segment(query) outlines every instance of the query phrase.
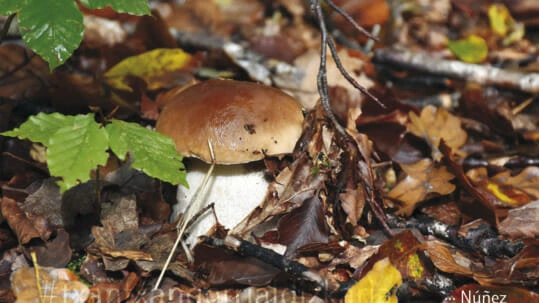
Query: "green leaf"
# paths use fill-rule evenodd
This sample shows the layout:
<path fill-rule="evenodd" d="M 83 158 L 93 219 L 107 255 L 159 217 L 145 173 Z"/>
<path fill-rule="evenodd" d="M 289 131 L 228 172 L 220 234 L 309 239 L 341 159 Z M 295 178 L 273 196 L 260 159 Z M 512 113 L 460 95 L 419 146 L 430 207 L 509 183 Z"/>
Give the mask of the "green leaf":
<path fill-rule="evenodd" d="M 74 116 L 73 123 L 59 128 L 50 138 L 47 151 L 47 163 L 51 175 L 63 178 L 58 183 L 62 192 L 76 185 L 80 182 L 87 182 L 90 178 L 90 171 L 100 165 L 105 165 L 108 158 L 108 135 L 104 128 L 101 128 L 94 120 L 93 114 L 81 115 Z"/>
<path fill-rule="evenodd" d="M 92 9 L 103 8 L 110 5 L 112 9 L 118 12 L 123 13 L 127 13 L 137 15 L 150 15 L 150 9 L 147 0 L 81 0 L 80 2 L 85 6 Z"/>
<path fill-rule="evenodd" d="M 84 27 L 82 14 L 79 11 L 75 1 L 71 0 L 26 0 L 27 4 L 22 9 L 19 14 L 19 25 L 21 29 L 23 39 L 26 44 L 49 63 L 51 70 L 65 62 L 79 45 L 82 39 Z"/>
<path fill-rule="evenodd" d="M 110 149 L 122 160 L 124 160 L 128 151 L 134 159 L 131 167 L 141 170 L 150 176 L 174 184 L 181 184 L 187 187 L 185 167 L 181 161 L 182 157 L 177 153 L 174 143 L 172 139 L 159 133 L 152 131 L 134 123 L 129 123 L 119 120 L 114 120 L 106 128 L 110 138 Z"/>
<path fill-rule="evenodd" d="M 0 15 L 6 16 L 17 12 L 23 8 L 26 4 L 27 0 L 4 0 L 0 1 Z"/>
<path fill-rule="evenodd" d="M 465 39 L 458 40 L 449 42 L 448 47 L 455 56 L 461 60 L 465 62 L 472 63 L 479 63 L 483 61 L 487 57 L 488 53 L 488 47 L 484 39 L 475 35 L 471 35 Z"/>
<path fill-rule="evenodd" d="M 17 137 L 20 139 L 28 139 L 32 141 L 41 143 L 48 148 L 50 138 L 61 128 L 69 125 L 73 125 L 75 121 L 75 116 L 66 116 L 59 113 L 46 114 L 40 112 L 37 116 L 32 116 L 18 128 L 1 133 L 1 135 L 12 137 Z"/>

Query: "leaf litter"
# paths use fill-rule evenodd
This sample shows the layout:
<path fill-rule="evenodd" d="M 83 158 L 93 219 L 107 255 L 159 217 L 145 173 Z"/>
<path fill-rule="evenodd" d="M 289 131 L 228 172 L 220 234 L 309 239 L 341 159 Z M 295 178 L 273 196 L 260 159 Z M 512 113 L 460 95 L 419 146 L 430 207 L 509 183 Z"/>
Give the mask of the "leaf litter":
<path fill-rule="evenodd" d="M 0 103 L 1 132 L 18 126 L 31 114 L 51 111 L 86 114 L 91 107 L 98 116 L 139 122 L 143 126 L 152 125 L 157 116 L 160 96 L 205 78 L 226 75 L 243 80 L 260 75 L 301 100 L 306 110 L 304 130 L 292 156 L 265 160 L 271 181 L 263 203 L 230 232 L 218 227 L 190 251 L 177 250 L 159 292 L 151 289 L 177 234 L 168 217 L 176 188 L 115 163 L 138 161 L 135 153 L 111 159 L 91 176 L 92 181 L 74 187 L 59 199 L 57 187 L 21 141 L 0 137 L 3 148 L 0 160 L 1 209 L 0 224 L 0 249 L 3 253 L 0 277 L 12 277 L 9 284 L 0 283 L 0 299 L 23 299 L 18 289 L 48 283 L 55 269 L 40 266 L 64 267 L 71 258 L 83 257 L 74 271 L 90 283 L 89 293 L 70 273 L 64 288 L 77 292 L 79 297 L 102 302 L 150 302 L 161 297 L 179 301 L 210 301 L 319 302 L 326 300 L 356 302 L 428 301 L 465 302 L 466 296 L 506 296 L 509 302 L 536 302 L 538 289 L 537 200 L 539 196 L 537 137 L 530 135 L 538 128 L 537 102 L 526 103 L 536 88 L 515 85 L 514 77 L 536 77 L 537 62 L 525 59 L 534 54 L 533 34 L 537 29 L 514 3 L 507 2 L 508 12 L 487 0 L 471 3 L 464 1 L 373 1 L 371 8 L 354 6 L 354 1 L 334 1 L 369 30 L 382 23 L 383 40 L 374 43 L 374 59 L 354 48 L 365 43 L 332 12 L 337 52 L 354 78 L 386 106 L 382 107 L 334 76 L 329 77 L 329 97 L 338 122 L 350 137 L 343 137 L 318 101 L 314 76 L 319 62 L 320 35 L 308 8 L 299 1 L 190 1 L 181 4 L 171 1 L 159 1 L 154 17 L 130 17 L 85 9 L 92 18 L 134 24 L 137 29 L 100 44 L 102 32 L 87 35 L 74 57 L 50 75 L 43 74 L 44 64 L 24 48 L 2 44 L 0 55 L 17 57 L 19 66 L 2 68 L 4 103 Z M 121 73 L 122 85 L 118 90 L 108 79 L 115 64 L 142 65 L 137 56 L 168 49 L 190 59 L 182 64 L 150 65 L 148 70 Z M 485 41 L 488 51 L 461 44 L 474 63 L 466 65 L 468 75 L 446 69 L 445 62 L 459 62 L 459 56 L 446 47 L 447 42 L 476 35 Z M 244 53 L 263 54 L 242 62 L 224 55 L 226 43 L 233 43 Z M 420 65 L 392 52 L 398 48 L 426 56 Z M 486 80 L 473 77 L 496 64 L 498 74 Z M 29 266 L 31 252 L 36 252 L 40 279 Z M 328 57 L 328 76 L 339 72 Z M 526 24 L 526 35 L 519 36 L 520 23 Z M 287 84 L 283 75 L 295 76 Z M 284 75 L 282 68 L 294 68 Z M 367 9 L 377 13 L 362 14 Z"/>

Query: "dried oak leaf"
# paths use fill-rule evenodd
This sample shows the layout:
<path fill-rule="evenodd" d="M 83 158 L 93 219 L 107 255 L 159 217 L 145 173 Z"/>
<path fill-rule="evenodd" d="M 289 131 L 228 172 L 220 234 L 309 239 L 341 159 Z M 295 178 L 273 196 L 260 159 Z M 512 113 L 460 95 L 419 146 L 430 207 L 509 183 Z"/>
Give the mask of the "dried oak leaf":
<path fill-rule="evenodd" d="M 492 205 L 512 208 L 524 205 L 534 200 L 527 192 L 537 192 L 539 198 L 539 175 L 536 175 L 529 169 L 534 167 L 527 168 L 520 174 L 512 178 L 509 171 L 500 173 L 490 179 L 486 167 L 479 167 L 468 171 L 466 175 L 473 183 L 479 191 L 483 193 L 484 195 Z"/>
<path fill-rule="evenodd" d="M 430 159 L 424 159 L 412 165 L 401 165 L 402 170 L 407 174 L 406 178 L 401 181 L 388 193 L 388 197 L 401 201 L 404 204 L 399 207 L 397 214 L 406 216 L 410 216 L 418 204 L 426 199 L 429 194 L 447 195 L 455 190 L 455 186 L 449 182 L 455 177 L 447 171 L 446 167 L 436 167 Z"/>
<path fill-rule="evenodd" d="M 423 138 L 428 142 L 432 149 L 432 157 L 435 161 L 439 161 L 442 156 L 438 148 L 441 139 L 443 139 L 450 148 L 456 153 L 463 153 L 458 150 L 467 140 L 467 133 L 462 129 L 460 120 L 442 108 L 437 108 L 430 105 L 423 108 L 419 118 L 414 112 L 410 112 L 409 115 L 411 122 L 408 126 L 408 130 L 415 135 Z"/>
<path fill-rule="evenodd" d="M 535 166 L 531 166 L 526 168 L 519 174 L 515 176 L 511 176 L 509 172 L 503 172 L 496 175 L 492 178 L 492 181 L 502 184 L 506 184 L 518 189 L 524 192 L 529 195 L 533 196 L 535 199 L 539 199 L 539 167 Z"/>
<path fill-rule="evenodd" d="M 35 269 L 30 267 L 22 267 L 13 274 L 11 287 L 19 303 L 27 303 L 40 302 L 36 299 L 41 297 L 41 302 L 63 302 L 67 303 L 84 302 L 88 299 L 90 292 L 87 286 L 78 280 L 77 276 L 68 269 L 44 267 L 39 267 L 39 282 L 41 286 L 41 293 L 37 286 Z"/>

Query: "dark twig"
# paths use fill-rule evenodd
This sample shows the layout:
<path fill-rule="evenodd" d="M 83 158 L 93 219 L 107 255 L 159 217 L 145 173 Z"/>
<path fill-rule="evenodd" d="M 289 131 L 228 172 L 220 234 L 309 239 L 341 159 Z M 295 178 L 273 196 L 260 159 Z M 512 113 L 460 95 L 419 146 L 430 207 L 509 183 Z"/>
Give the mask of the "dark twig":
<path fill-rule="evenodd" d="M 254 244 L 247 241 L 238 239 L 232 236 L 228 236 L 224 239 L 220 239 L 204 236 L 200 238 L 207 244 L 218 247 L 231 249 L 240 255 L 246 257 L 253 257 L 274 267 L 283 271 L 293 277 L 303 279 L 317 285 L 312 289 L 306 290 L 315 293 L 324 297 L 342 297 L 346 292 L 356 281 L 353 279 L 344 283 L 339 283 L 328 280 L 322 276 L 316 271 L 298 262 L 288 259 L 272 250 Z"/>
<path fill-rule="evenodd" d="M 322 106 L 327 116 L 336 129 L 343 137 L 347 142 L 352 140 L 344 128 L 337 119 L 331 107 L 329 97 L 327 77 L 326 59 L 327 55 L 326 46 L 328 42 L 328 36 L 327 29 L 319 0 L 312 0 L 312 8 L 316 14 L 321 32 L 321 57 L 318 75 L 317 76 L 317 84 Z"/>
<path fill-rule="evenodd" d="M 326 61 L 327 59 L 327 47 L 329 48 L 334 61 L 341 74 L 356 88 L 383 107 L 386 108 L 379 100 L 353 79 L 345 69 L 337 53 L 335 44 L 328 34 L 327 28 L 320 3 L 321 0 L 311 0 L 311 10 L 313 10 L 318 20 L 319 26 L 321 33 L 321 54 L 319 70 L 317 77 L 317 84 L 322 106 L 326 115 L 337 131 L 345 141 L 347 145 L 354 145 L 353 141 L 344 128 L 337 119 L 331 107 L 328 90 L 327 73 Z M 386 222 L 385 216 L 382 207 L 378 204 L 374 198 L 373 189 L 368 181 L 364 179 L 363 182 L 366 186 L 368 193 L 366 198 L 375 216 L 389 234 L 391 234 L 390 230 Z M 326 0 L 327 3 L 347 20 L 353 24 L 356 28 L 361 28 L 349 15 L 337 6 L 330 0 Z M 364 29 L 360 29 L 361 33 L 366 33 L 367 37 L 372 37 Z M 371 176 L 365 176 L 362 178 L 373 177 Z"/>
<path fill-rule="evenodd" d="M 8 32 L 10 27 L 13 20 L 16 15 L 16 13 L 13 13 L 7 17 L 6 21 L 4 24 L 4 25 L 0 31 L 0 42 L 1 44 L 4 40 Z"/>
<path fill-rule="evenodd" d="M 335 63 L 340 72 L 349 82 L 351 84 L 357 89 L 379 104 L 383 108 L 387 107 L 382 103 L 380 102 L 378 98 L 373 95 L 366 89 L 362 86 L 347 72 L 342 63 L 339 57 L 337 52 L 336 47 L 332 39 L 328 39 L 327 44 L 329 48 Z"/>
<path fill-rule="evenodd" d="M 339 14 L 357 30 L 369 38 L 375 41 L 379 41 L 379 39 L 375 36 L 374 36 L 369 32 L 362 27 L 347 13 L 338 6 L 331 0 L 326 0 L 326 3 L 334 10 Z"/>

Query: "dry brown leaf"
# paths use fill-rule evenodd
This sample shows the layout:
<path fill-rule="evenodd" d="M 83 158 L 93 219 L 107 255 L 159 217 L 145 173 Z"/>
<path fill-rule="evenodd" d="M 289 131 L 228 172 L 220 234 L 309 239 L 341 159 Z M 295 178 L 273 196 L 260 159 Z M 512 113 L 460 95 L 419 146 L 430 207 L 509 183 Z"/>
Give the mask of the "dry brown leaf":
<path fill-rule="evenodd" d="M 426 245 L 426 250 L 428 253 L 431 260 L 436 267 L 443 272 L 471 277 L 473 273 L 470 269 L 463 266 L 457 263 L 453 257 L 449 249 L 445 247 L 443 243 L 436 241 L 430 241 L 425 243 Z"/>
<path fill-rule="evenodd" d="M 130 272 L 124 279 L 118 282 L 114 283 L 105 282 L 97 284 L 90 289 L 91 297 L 88 303 L 111 302 L 122 302 L 130 298 L 133 293 L 134 288 L 136 287 L 138 282 L 140 281 L 140 277 L 134 272 Z"/>
<path fill-rule="evenodd" d="M 480 190 L 492 205 L 513 208 L 530 203 L 534 199 L 526 191 L 531 192 L 536 191 L 539 196 L 539 177 L 529 169 L 534 167 L 527 168 L 520 174 L 512 178 L 509 171 L 503 172 L 491 178 L 488 175 L 487 167 L 479 167 L 467 171 L 466 175 L 473 183 L 479 192 Z M 536 172 L 539 172 L 538 168 Z"/>
<path fill-rule="evenodd" d="M 539 234 L 539 200 L 514 209 L 510 210 L 507 217 L 499 224 L 499 230 L 501 234 L 508 235 L 514 238 L 536 238 Z"/>
<path fill-rule="evenodd" d="M 21 244 L 27 244 L 31 240 L 35 238 L 40 238 L 41 236 L 38 230 L 34 227 L 33 222 L 29 220 L 21 209 L 20 209 L 15 200 L 5 197 L 3 197 L 0 204 L 1 208 L 0 208 L 2 215 L 7 221 L 7 222 L 10 227 L 15 233 Z"/>
<path fill-rule="evenodd" d="M 401 181 L 388 193 L 388 197 L 401 201 L 403 205 L 399 207 L 398 214 L 401 215 L 410 216 L 418 204 L 426 199 L 429 194 L 447 195 L 455 190 L 455 186 L 449 182 L 455 177 L 447 171 L 446 167 L 436 167 L 430 159 L 424 159 L 412 165 L 401 165 L 402 170 L 407 174 L 406 178 Z"/>
<path fill-rule="evenodd" d="M 498 174 L 492 177 L 492 181 L 502 184 L 510 185 L 521 190 L 525 192 L 529 195 L 534 196 L 535 199 L 539 199 L 539 167 L 535 166 L 531 166 L 526 168 L 519 174 L 515 176 L 511 176 L 509 171 Z"/>
<path fill-rule="evenodd" d="M 50 302 L 63 302 L 67 303 L 84 302 L 88 299 L 90 292 L 87 286 L 78 280 L 77 276 L 68 269 L 61 269 L 46 267 L 39 267 L 39 282 L 41 289 L 41 293 L 37 286 L 35 269 L 30 267 L 22 267 L 13 274 L 11 287 L 19 303 Z M 43 299 L 39 300 L 40 296 Z"/>
<path fill-rule="evenodd" d="M 295 59 L 294 65 L 305 72 L 305 76 L 294 92 L 297 93 L 297 97 L 303 106 L 308 109 L 313 109 L 319 97 L 316 85 L 316 78 L 320 62 L 320 55 L 319 50 L 312 49 Z M 343 49 L 338 52 L 338 54 L 342 63 L 350 73 L 352 77 L 356 81 L 366 89 L 372 88 L 375 84 L 363 71 L 368 63 L 367 59 L 358 56 L 350 50 Z M 327 77 L 329 86 L 339 86 L 346 88 L 351 100 L 363 100 L 364 96 L 361 92 L 350 84 L 341 74 L 330 55 L 328 55 L 327 64 Z"/>
<path fill-rule="evenodd" d="M 467 134 L 461 127 L 460 120 L 442 108 L 437 108 L 428 104 L 422 111 L 419 117 L 413 112 L 409 112 L 409 116 L 411 121 L 408 126 L 408 130 L 416 136 L 424 138 L 432 148 L 432 157 L 435 161 L 439 161 L 442 156 L 438 148 L 441 139 L 443 139 L 446 143 L 453 151 L 455 153 L 464 155 L 458 149 L 467 141 Z"/>

